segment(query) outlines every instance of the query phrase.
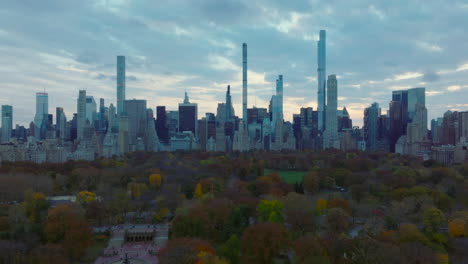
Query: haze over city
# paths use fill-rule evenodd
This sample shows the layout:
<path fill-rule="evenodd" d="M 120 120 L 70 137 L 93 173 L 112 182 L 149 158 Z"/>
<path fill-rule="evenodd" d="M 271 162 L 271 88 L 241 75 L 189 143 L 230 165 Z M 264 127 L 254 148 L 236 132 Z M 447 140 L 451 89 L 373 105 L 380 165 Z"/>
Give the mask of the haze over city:
<path fill-rule="evenodd" d="M 281 1 L 218 1 L 214 0 L 192 1 L 69 1 L 48 0 L 44 1 L 11 1 L 3 3 L 0 9 L 0 50 L 4 63 L 0 68 L 1 92 L 0 103 L 14 106 L 14 123 L 26 125 L 34 119 L 36 92 L 46 91 L 49 95 L 49 113 L 60 105 L 69 117 L 75 112 L 78 91 L 85 89 L 88 94 L 115 104 L 115 55 L 126 55 L 126 99 L 145 99 L 149 108 L 164 104 L 168 110 L 175 110 L 183 100 L 186 89 L 192 102 L 198 103 L 198 116 L 202 117 L 207 112 L 216 112 L 217 103 L 224 101 L 226 86 L 231 85 L 232 102 L 236 115 L 242 116 L 242 42 L 249 44 L 249 83 L 248 106 L 267 107 L 271 96 L 275 90 L 275 80 L 279 74 L 284 75 L 284 119 L 290 121 L 300 107 L 317 107 L 317 44 L 319 29 L 327 30 L 327 74 L 336 74 L 338 81 L 338 108 L 346 107 L 355 125 L 362 126 L 363 110 L 374 102 L 378 102 L 383 111 L 387 110 L 392 91 L 416 87 L 426 87 L 426 104 L 429 120 L 443 115 L 446 110 L 467 110 L 468 70 L 468 35 L 463 33 L 468 22 L 468 4 L 463 1 L 440 2 L 406 1 L 377 2 L 373 1 L 300 1 L 285 3 Z"/>

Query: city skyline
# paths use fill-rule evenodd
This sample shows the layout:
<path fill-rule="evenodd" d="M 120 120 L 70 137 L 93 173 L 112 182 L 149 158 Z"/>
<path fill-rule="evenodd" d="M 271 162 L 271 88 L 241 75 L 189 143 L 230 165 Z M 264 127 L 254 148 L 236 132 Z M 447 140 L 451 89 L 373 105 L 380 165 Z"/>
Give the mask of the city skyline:
<path fill-rule="evenodd" d="M 299 108 L 308 106 L 317 109 L 316 44 L 320 28 L 327 30 L 327 74 L 336 74 L 340 84 L 338 88 L 338 108 L 346 106 L 355 124 L 362 126 L 364 109 L 376 101 L 384 112 L 388 110 L 390 91 L 415 87 L 426 87 L 428 120 L 439 117 L 447 110 L 465 110 L 468 105 L 463 100 L 467 90 L 468 52 L 464 35 L 458 32 L 466 19 L 468 7 L 460 1 L 445 7 L 442 13 L 434 2 L 425 10 L 413 10 L 416 18 L 403 20 L 407 27 L 390 35 L 386 30 L 393 28 L 392 19 L 403 18 L 411 12 L 403 10 L 402 14 L 396 14 L 398 4 L 372 4 L 362 1 L 350 10 L 361 10 L 360 16 L 345 15 L 340 5 L 296 3 L 292 6 L 270 3 L 271 15 L 262 10 L 263 0 L 251 6 L 241 1 L 226 1 L 234 9 L 259 13 L 254 26 L 248 29 L 244 23 L 249 20 L 245 14 L 223 17 L 230 11 L 213 1 L 206 1 L 198 7 L 187 5 L 202 12 L 216 12 L 217 16 L 203 16 L 195 11 L 187 19 L 206 18 L 193 25 L 180 17 L 162 17 L 168 24 L 150 19 L 138 4 L 129 6 L 125 3 L 90 4 L 87 0 L 76 4 L 75 8 L 63 6 L 55 1 L 45 1 L 39 6 L 11 3 L 1 8 L 4 14 L 0 31 L 0 50 L 4 51 L 6 61 L 15 61 L 12 65 L 0 67 L 3 94 L 0 100 L 1 105 L 12 105 L 14 109 L 14 124 L 28 125 L 34 118 L 35 93 L 45 90 L 49 95 L 49 114 L 57 107 L 63 107 L 68 119 L 75 112 L 78 90 L 85 90 L 96 99 L 103 97 L 107 103 L 116 105 L 115 90 L 115 55 L 126 55 L 126 99 L 146 99 L 150 108 L 154 110 L 157 105 L 165 105 L 168 110 L 176 110 L 185 90 L 189 92 L 192 101 L 199 104 L 198 117 L 204 116 L 205 112 L 215 112 L 218 101 L 223 103 L 225 87 L 231 85 L 232 102 L 236 113 L 242 113 L 242 42 L 249 45 L 248 106 L 267 107 L 270 96 L 274 93 L 276 76 L 284 74 L 284 119 L 290 121 Z M 25 15 L 34 10 L 45 23 L 32 23 L 32 29 L 45 34 L 30 34 L 24 20 L 12 27 L 8 16 Z M 100 33 L 92 38 L 94 45 L 73 45 L 64 37 L 91 39 L 85 32 Z M 65 15 L 70 13 L 102 15 L 95 20 L 72 16 L 65 19 Z M 171 4 L 162 3 L 160 8 L 149 5 L 147 9 L 160 12 L 174 8 Z M 52 19 L 67 21 L 68 29 L 49 23 Z M 432 28 L 425 33 L 419 31 L 418 24 L 427 22 Z M 43 39 L 52 32 L 60 33 L 64 38 Z M 328 11 L 316 21 L 312 16 L 320 9 Z M 51 5 L 63 11 L 62 15 L 47 10 Z M 126 30 L 119 33 L 112 26 L 116 23 Z M 375 21 L 373 28 L 360 20 Z M 443 22 L 435 23 L 436 18 L 447 17 Z M 204 35 L 211 27 L 215 29 L 212 33 Z M 332 22 L 339 15 L 342 22 Z M 128 18 L 122 13 L 128 7 Z M 69 30 L 77 27 L 81 28 L 74 33 Z M 143 45 L 144 40 L 150 41 L 151 45 Z M 145 33 L 140 36 L 131 32 Z M 408 10 L 414 3 L 410 1 Z M 348 28 L 353 24 L 359 27 Z"/>

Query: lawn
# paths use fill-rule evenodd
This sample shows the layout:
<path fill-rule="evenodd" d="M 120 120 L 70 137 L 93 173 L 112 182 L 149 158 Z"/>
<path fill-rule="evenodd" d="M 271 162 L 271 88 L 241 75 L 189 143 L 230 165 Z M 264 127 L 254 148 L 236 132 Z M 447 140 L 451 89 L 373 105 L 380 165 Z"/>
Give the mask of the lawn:
<path fill-rule="evenodd" d="M 279 174 L 280 177 L 285 181 L 290 184 L 293 184 L 297 182 L 302 182 L 302 180 L 304 176 L 307 172 L 305 171 L 287 171 L 273 170 L 265 169 L 264 174 L 265 175 L 267 175 L 271 173 L 271 172 L 275 172 Z"/>

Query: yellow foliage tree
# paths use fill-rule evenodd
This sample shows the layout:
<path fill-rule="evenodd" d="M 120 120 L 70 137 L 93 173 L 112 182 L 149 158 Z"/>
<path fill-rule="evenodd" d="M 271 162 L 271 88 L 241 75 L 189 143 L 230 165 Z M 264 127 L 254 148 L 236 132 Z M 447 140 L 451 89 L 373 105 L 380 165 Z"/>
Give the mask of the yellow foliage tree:
<path fill-rule="evenodd" d="M 144 192 L 148 190 L 147 184 L 141 183 L 132 182 L 128 184 L 128 187 L 127 187 L 131 194 L 133 198 L 136 198 L 141 196 Z"/>
<path fill-rule="evenodd" d="M 324 210 L 327 209 L 327 200 L 323 199 L 319 199 L 318 201 L 317 199 L 317 210 L 321 213 L 323 213 Z"/>
<path fill-rule="evenodd" d="M 29 220 L 36 223 L 39 222 L 44 217 L 48 207 L 48 203 L 46 199 L 46 197 L 43 193 L 35 192 L 31 191 L 33 190 L 27 190 L 25 193 L 25 199 L 23 203 L 23 206 L 25 210 L 25 212 Z"/>
<path fill-rule="evenodd" d="M 169 212 L 169 209 L 167 208 L 161 208 L 158 212 L 154 214 L 154 220 L 157 222 L 161 222 L 164 218 L 165 217 L 166 217 Z"/>
<path fill-rule="evenodd" d="M 162 182 L 162 178 L 161 174 L 157 173 L 153 174 L 152 173 L 149 177 L 149 182 L 152 187 L 156 187 L 159 188 L 161 186 Z"/>
<path fill-rule="evenodd" d="M 88 191 L 82 191 L 78 193 L 77 197 L 77 201 L 81 204 L 86 204 L 91 202 L 95 200 L 96 198 L 96 194 L 92 192 Z"/>
<path fill-rule="evenodd" d="M 465 228 L 466 224 L 464 220 L 462 219 L 457 218 L 449 222 L 448 229 L 449 229 L 449 233 L 451 237 L 461 237 L 465 235 Z"/>
<path fill-rule="evenodd" d="M 202 187 L 200 183 L 198 183 L 195 188 L 194 195 L 195 198 L 199 198 L 203 196 L 203 194 Z"/>

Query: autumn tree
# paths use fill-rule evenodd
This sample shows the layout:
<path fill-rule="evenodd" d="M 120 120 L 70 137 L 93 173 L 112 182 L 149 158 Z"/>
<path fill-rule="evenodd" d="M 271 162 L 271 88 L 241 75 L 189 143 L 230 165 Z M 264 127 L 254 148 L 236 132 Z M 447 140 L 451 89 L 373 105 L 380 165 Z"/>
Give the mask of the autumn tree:
<path fill-rule="evenodd" d="M 465 236 L 466 231 L 465 230 L 467 226 L 468 228 L 468 223 L 466 223 L 463 219 L 457 218 L 449 222 L 448 229 L 449 227 L 449 233 L 451 237 L 461 237 Z"/>
<path fill-rule="evenodd" d="M 68 205 L 59 205 L 49 211 L 47 220 L 44 232 L 48 242 L 53 243 L 61 243 L 63 246 L 67 255 L 74 259 L 77 259 L 83 255 L 85 251 L 92 243 L 92 232 L 88 224 L 75 208 Z"/>
<path fill-rule="evenodd" d="M 271 222 L 280 223 L 284 221 L 283 214 L 283 207 L 284 209 L 283 203 L 278 201 L 279 200 L 262 200 L 257 207 L 256 211 L 257 211 L 259 217 L 259 221 L 265 222 L 267 221 Z"/>
<path fill-rule="evenodd" d="M 162 177 L 160 173 L 155 173 L 150 175 L 149 176 L 149 183 L 151 187 L 155 188 L 159 188 L 162 184 Z"/>
<path fill-rule="evenodd" d="M 318 199 L 317 202 L 317 210 L 321 213 L 323 213 L 327 208 L 327 204 L 328 204 L 327 200 L 323 199 Z"/>
<path fill-rule="evenodd" d="M 199 198 L 203 196 L 203 194 L 202 187 L 200 183 L 198 183 L 195 188 L 194 195 L 195 198 Z"/>
<path fill-rule="evenodd" d="M 286 222 L 291 225 L 292 230 L 301 234 L 308 232 L 315 232 L 317 225 L 314 213 L 314 208 L 313 204 L 305 195 L 301 195 L 294 192 L 292 192 L 285 196 L 282 200 L 284 204 L 284 208 L 283 210 L 285 217 Z"/>
<path fill-rule="evenodd" d="M 230 264 L 236 264 L 240 263 L 241 255 L 241 242 L 237 235 L 234 234 L 223 244 L 217 250 L 218 254 L 228 260 Z"/>
<path fill-rule="evenodd" d="M 48 207 L 48 203 L 46 199 L 46 197 L 43 193 L 35 192 L 31 191 L 33 190 L 27 190 L 25 193 L 25 199 L 23 203 L 23 206 L 25 210 L 26 215 L 29 220 L 34 223 L 39 223 L 44 217 L 46 213 L 46 211 Z"/>
<path fill-rule="evenodd" d="M 352 211 L 348 201 L 344 199 L 340 198 L 333 198 L 335 199 L 331 199 L 328 203 L 328 208 L 340 208 L 347 212 L 349 214 L 351 214 L 351 210 Z"/>
<path fill-rule="evenodd" d="M 290 235 L 287 229 L 280 224 L 269 222 L 261 222 L 248 227 L 244 232 L 242 236 L 241 243 L 243 263 L 268 264 L 273 263 L 274 259 L 284 253 L 291 245 Z"/>
<path fill-rule="evenodd" d="M 140 197 L 143 193 L 147 191 L 148 189 L 147 185 L 144 183 L 132 182 L 128 184 L 127 189 L 130 191 L 132 198 L 136 198 Z"/>
<path fill-rule="evenodd" d="M 84 205 L 88 204 L 96 200 L 96 194 L 92 192 L 88 191 L 82 191 L 78 193 L 77 198 L 77 202 L 83 205 Z"/>
<path fill-rule="evenodd" d="M 438 230 L 446 221 L 445 217 L 442 211 L 436 208 L 429 208 L 424 211 L 422 219 L 423 224 L 426 232 L 431 233 L 438 232 Z"/>
<path fill-rule="evenodd" d="M 340 208 L 333 208 L 329 210 L 328 209 L 327 218 L 326 218 L 329 231 L 336 233 L 342 233 L 347 231 L 349 227 L 350 223 L 349 215 L 342 209 Z"/>
<path fill-rule="evenodd" d="M 293 243 L 293 247 L 297 263 L 301 264 L 316 263 L 322 263 L 324 264 L 331 263 L 331 260 L 327 256 L 328 254 L 325 247 L 324 247 L 316 236 L 308 234 L 299 238 Z"/>
<path fill-rule="evenodd" d="M 314 171 L 309 171 L 303 178 L 303 184 L 304 190 L 313 194 L 317 193 L 319 190 L 319 178 L 318 173 Z"/>
<path fill-rule="evenodd" d="M 177 238 L 169 240 L 165 246 L 158 252 L 159 263 L 164 264 L 193 264 L 198 260 L 198 256 L 200 252 L 204 252 L 215 253 L 215 251 L 209 243 L 200 239 L 194 238 Z"/>

